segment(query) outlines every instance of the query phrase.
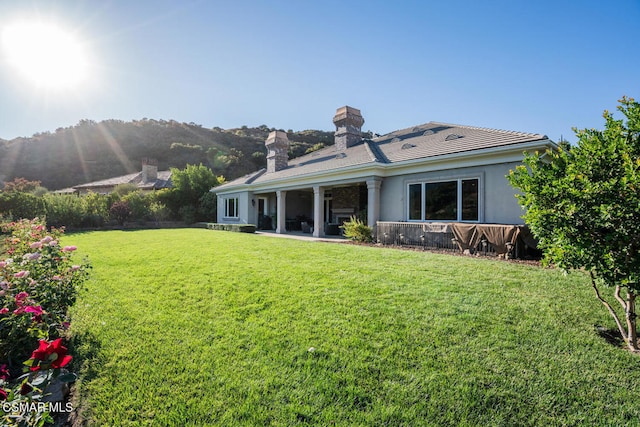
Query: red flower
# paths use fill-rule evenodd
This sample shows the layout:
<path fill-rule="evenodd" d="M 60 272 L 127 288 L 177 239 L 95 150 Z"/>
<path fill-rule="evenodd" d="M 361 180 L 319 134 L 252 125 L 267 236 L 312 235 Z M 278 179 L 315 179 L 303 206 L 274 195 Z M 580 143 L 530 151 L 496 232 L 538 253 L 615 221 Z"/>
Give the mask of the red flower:
<path fill-rule="evenodd" d="M 49 343 L 47 340 L 40 340 L 39 348 L 33 351 L 31 358 L 34 362 L 30 369 L 32 371 L 37 371 L 43 369 L 56 368 L 60 368 L 65 366 L 72 360 L 72 356 L 67 355 L 67 348 L 62 345 L 62 338 L 59 338 Z"/>
<path fill-rule="evenodd" d="M 33 391 L 33 387 L 28 383 L 26 382 L 22 384 L 20 390 L 20 394 L 24 396 L 25 395 L 26 395 L 32 391 Z"/>
<path fill-rule="evenodd" d="M 4 401 L 7 400 L 8 396 L 7 392 L 3 389 L 0 388 L 0 401 Z"/>
<path fill-rule="evenodd" d="M 9 311 L 9 309 L 5 307 L 1 309 L 0 310 L 0 314 L 7 314 Z"/>
<path fill-rule="evenodd" d="M 10 373 L 6 364 L 2 364 L 1 366 L 0 364 L 0 380 L 8 381 L 8 380 L 10 377 Z"/>

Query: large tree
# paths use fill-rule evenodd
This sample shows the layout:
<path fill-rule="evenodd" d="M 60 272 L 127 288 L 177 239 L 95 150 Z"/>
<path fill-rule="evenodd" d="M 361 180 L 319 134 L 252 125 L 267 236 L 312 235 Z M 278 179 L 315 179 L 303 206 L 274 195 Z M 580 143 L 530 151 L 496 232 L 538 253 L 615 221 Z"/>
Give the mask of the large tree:
<path fill-rule="evenodd" d="M 604 112 L 605 130 L 588 129 L 575 131 L 579 141 L 573 146 L 564 146 L 557 150 L 525 156 L 524 165 L 517 167 L 508 177 L 512 185 L 523 192 L 516 197 L 526 210 L 524 218 L 539 241 L 539 246 L 544 252 L 546 262 L 563 269 L 583 269 L 589 272 L 595 294 L 613 317 L 623 338 L 631 350 L 638 351 L 638 339 L 636 331 L 636 298 L 640 290 L 640 104 L 631 98 L 624 97 L 617 108 L 624 116 L 618 120 L 608 111 Z M 613 288 L 613 296 L 624 312 L 624 318 L 600 293 L 600 286 Z"/>

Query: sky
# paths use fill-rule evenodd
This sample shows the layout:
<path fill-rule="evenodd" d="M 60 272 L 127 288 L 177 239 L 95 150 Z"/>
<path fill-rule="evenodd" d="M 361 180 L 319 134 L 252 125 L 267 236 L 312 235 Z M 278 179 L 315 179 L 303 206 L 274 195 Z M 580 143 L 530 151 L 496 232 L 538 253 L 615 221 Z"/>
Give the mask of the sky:
<path fill-rule="evenodd" d="M 574 128 L 603 128 L 603 110 L 614 111 L 622 95 L 640 98 L 640 0 L 485 0 L 395 0 L 314 0 L 200 0 L 130 0 L 72 1 L 0 0 L 0 35 L 19 23 L 43 23 L 58 28 L 74 40 L 79 64 L 73 68 L 83 73 L 74 81 L 45 83 L 33 81 L 31 70 L 51 77 L 61 69 L 51 69 L 65 53 L 57 51 L 54 36 L 35 43 L 47 46 L 43 59 L 18 67 L 15 53 L 10 54 L 11 42 L 0 44 L 0 138 L 11 139 L 71 126 L 82 120 L 118 119 L 127 121 L 145 118 L 193 122 L 206 127 L 232 128 L 264 125 L 286 130 L 335 130 L 332 120 L 337 108 L 347 105 L 360 109 L 365 120 L 363 129 L 382 134 L 432 121 L 543 134 L 556 141 L 562 138 L 575 142 Z"/>

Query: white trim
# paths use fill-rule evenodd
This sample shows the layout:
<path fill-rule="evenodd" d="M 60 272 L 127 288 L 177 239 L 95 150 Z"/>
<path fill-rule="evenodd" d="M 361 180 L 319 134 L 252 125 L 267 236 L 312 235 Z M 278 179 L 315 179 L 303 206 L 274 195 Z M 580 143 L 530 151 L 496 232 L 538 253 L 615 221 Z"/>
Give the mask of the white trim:
<path fill-rule="evenodd" d="M 223 197 L 224 203 L 224 213 L 223 220 L 239 220 L 239 197 L 235 197 Z M 233 213 L 231 211 L 232 209 L 229 208 L 233 207 Z"/>
<path fill-rule="evenodd" d="M 482 200 L 484 199 L 483 193 L 484 187 L 483 182 L 483 178 L 481 174 L 471 174 L 467 176 L 463 175 L 449 178 L 421 179 L 415 179 L 404 181 L 406 198 L 405 207 L 405 217 L 407 222 L 452 222 L 479 223 L 483 222 L 484 218 L 483 212 L 484 208 Z M 456 219 L 425 219 L 426 184 L 439 183 L 442 182 L 456 182 Z M 463 203 L 462 194 L 462 182 L 471 180 L 477 180 L 477 220 L 462 220 L 462 207 Z M 411 208 L 410 185 L 421 185 L 420 219 L 410 219 Z"/>

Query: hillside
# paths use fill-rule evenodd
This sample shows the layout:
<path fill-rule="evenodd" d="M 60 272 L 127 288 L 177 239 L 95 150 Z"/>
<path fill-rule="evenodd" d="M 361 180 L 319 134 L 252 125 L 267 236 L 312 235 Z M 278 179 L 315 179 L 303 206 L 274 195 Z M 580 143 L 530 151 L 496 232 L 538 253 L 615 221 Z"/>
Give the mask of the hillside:
<path fill-rule="evenodd" d="M 51 190 L 56 190 L 79 184 L 139 171 L 142 157 L 157 158 L 160 171 L 172 167 L 182 168 L 187 164 L 203 164 L 211 167 L 216 175 L 222 175 L 229 180 L 266 166 L 266 150 L 263 144 L 269 132 L 276 129 L 264 125 L 254 128 L 221 129 L 217 127 L 208 129 L 194 123 L 182 123 L 174 121 L 144 119 L 130 122 L 115 120 L 96 121 L 83 120 L 74 126 L 34 135 L 29 138 L 18 138 L 8 141 L 0 139 L 0 181 L 10 181 L 17 177 L 41 181 L 43 186 Z M 297 157 L 309 151 L 333 144 L 333 132 L 312 130 L 287 133 L 291 144 L 290 157 Z"/>

